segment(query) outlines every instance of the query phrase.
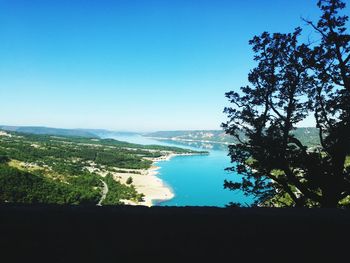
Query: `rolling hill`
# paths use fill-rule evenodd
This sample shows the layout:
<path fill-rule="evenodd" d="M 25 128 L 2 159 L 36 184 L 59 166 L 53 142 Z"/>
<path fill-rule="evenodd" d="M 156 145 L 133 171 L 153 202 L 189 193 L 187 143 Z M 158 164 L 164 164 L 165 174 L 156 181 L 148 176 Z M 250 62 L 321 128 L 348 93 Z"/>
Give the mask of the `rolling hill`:
<path fill-rule="evenodd" d="M 220 130 L 186 130 L 188 131 L 181 130 L 176 131 L 161 131 L 150 133 L 144 134 L 144 136 L 153 138 L 180 141 L 208 142 L 213 143 L 229 144 L 237 142 L 232 136 L 227 135 L 224 131 Z M 309 127 L 305 128 L 297 128 L 294 132 L 295 136 L 304 144 L 310 147 L 314 146 L 319 145 L 318 129 L 314 128 Z"/>
<path fill-rule="evenodd" d="M 94 130 L 88 131 L 90 130 L 76 129 L 71 129 L 51 128 L 47 127 L 31 126 L 1 126 L 0 124 L 0 129 L 7 131 L 17 132 L 24 133 L 42 135 L 62 136 L 75 137 L 97 138 L 99 137 L 92 131 Z"/>

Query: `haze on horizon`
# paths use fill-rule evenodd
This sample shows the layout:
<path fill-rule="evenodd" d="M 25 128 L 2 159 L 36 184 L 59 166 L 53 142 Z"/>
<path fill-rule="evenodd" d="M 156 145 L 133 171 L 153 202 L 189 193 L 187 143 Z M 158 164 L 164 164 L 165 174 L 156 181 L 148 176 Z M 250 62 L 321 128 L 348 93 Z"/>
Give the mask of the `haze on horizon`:
<path fill-rule="evenodd" d="M 247 84 L 247 74 L 254 65 L 252 53 L 248 41 L 255 35 L 264 32 L 291 32 L 295 27 L 304 25 L 300 17 L 313 18 L 318 16 L 316 1 L 297 0 L 293 1 L 272 0 L 264 1 L 254 0 L 244 1 L 140 1 L 37 1 L 1 0 L 0 5 L 0 125 L 39 126 L 66 128 L 97 128 L 114 130 L 135 131 L 219 129 L 226 117 L 222 112 L 227 103 L 224 93 Z M 300 126 L 310 126 L 313 122 L 309 119 Z M 313 31 L 306 28 L 306 33 Z"/>

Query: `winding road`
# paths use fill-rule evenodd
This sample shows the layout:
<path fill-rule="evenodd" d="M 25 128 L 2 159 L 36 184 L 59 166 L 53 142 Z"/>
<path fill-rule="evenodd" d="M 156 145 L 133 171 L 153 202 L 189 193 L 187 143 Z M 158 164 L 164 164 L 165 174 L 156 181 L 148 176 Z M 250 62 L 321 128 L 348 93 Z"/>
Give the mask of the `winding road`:
<path fill-rule="evenodd" d="M 102 179 L 100 179 L 103 184 L 102 195 L 100 200 L 97 205 L 98 206 L 102 206 L 102 203 L 105 199 L 108 192 L 109 191 L 108 186 Z"/>

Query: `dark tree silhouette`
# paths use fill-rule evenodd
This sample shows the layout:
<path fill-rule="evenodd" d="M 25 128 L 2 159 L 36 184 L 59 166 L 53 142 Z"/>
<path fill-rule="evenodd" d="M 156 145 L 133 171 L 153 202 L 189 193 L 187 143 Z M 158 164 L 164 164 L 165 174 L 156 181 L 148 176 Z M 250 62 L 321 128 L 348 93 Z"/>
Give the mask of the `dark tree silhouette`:
<path fill-rule="evenodd" d="M 302 31 L 299 27 L 293 33 L 285 34 L 278 33 L 272 34 L 265 32 L 259 36 L 255 36 L 250 42 L 255 53 L 254 59 L 258 65 L 250 72 L 248 78 L 251 85 L 241 88 L 240 92 L 229 91 L 226 96 L 234 106 L 225 108 L 229 120 L 222 125 L 225 131 L 236 138 L 239 143 L 229 146 L 229 154 L 234 165 L 227 169 L 242 175 L 242 181 L 225 181 L 224 187 L 233 190 L 241 189 L 246 194 L 256 196 L 254 205 L 271 206 L 320 207 L 347 206 L 350 202 L 350 166 L 346 166 L 346 159 L 350 152 L 350 38 L 346 26 L 349 17 L 340 14 L 345 7 L 345 3 L 339 0 L 320 0 L 317 5 L 323 13 L 317 23 L 305 20 L 315 31 L 319 37 L 315 43 L 300 43 L 298 39 Z M 314 115 L 319 132 L 320 146 L 311 150 L 293 135 L 293 131 L 298 123 L 309 115 Z"/>

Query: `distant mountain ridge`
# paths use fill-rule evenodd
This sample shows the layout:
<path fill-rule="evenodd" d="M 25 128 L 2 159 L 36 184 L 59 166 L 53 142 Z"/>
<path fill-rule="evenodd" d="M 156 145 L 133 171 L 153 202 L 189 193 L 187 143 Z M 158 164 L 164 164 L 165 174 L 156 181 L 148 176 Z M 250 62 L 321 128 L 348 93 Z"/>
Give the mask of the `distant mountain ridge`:
<path fill-rule="evenodd" d="M 113 131 L 101 129 L 69 129 L 55 128 L 36 126 L 12 126 L 0 125 L 0 130 L 11 131 L 33 134 L 59 136 L 93 138 L 106 138 L 117 135 L 132 135 L 139 134 L 145 137 L 149 137 L 159 139 L 179 141 L 212 143 L 227 144 L 232 144 L 238 142 L 232 136 L 228 135 L 222 130 L 187 130 L 165 131 L 160 131 L 148 133 L 142 133 L 119 131 Z M 295 136 L 305 145 L 309 147 L 320 145 L 318 131 L 316 128 L 308 127 L 305 128 L 297 128 L 294 132 Z"/>
<path fill-rule="evenodd" d="M 225 132 L 221 130 L 180 130 L 176 131 L 161 131 L 144 134 L 143 135 L 147 137 L 172 140 L 177 141 L 197 141 L 206 142 L 227 144 L 236 143 L 236 140 L 232 136 L 225 134 Z M 318 132 L 317 128 L 307 127 L 305 128 L 297 128 L 294 132 L 295 136 L 305 145 L 309 147 L 320 145 L 319 141 Z"/>
<path fill-rule="evenodd" d="M 0 124 L 0 129 L 7 131 L 19 132 L 24 133 L 42 135 L 62 136 L 75 137 L 95 138 L 99 138 L 94 131 L 95 130 L 88 131 L 90 130 L 78 129 L 68 129 L 54 128 L 35 126 L 1 126 Z"/>
<path fill-rule="evenodd" d="M 234 143 L 235 141 L 233 137 L 226 134 L 221 130 L 179 130 L 177 131 L 161 131 L 144 134 L 144 136 L 162 139 L 180 140 L 195 141 L 205 141 L 209 142 L 228 143 Z"/>

